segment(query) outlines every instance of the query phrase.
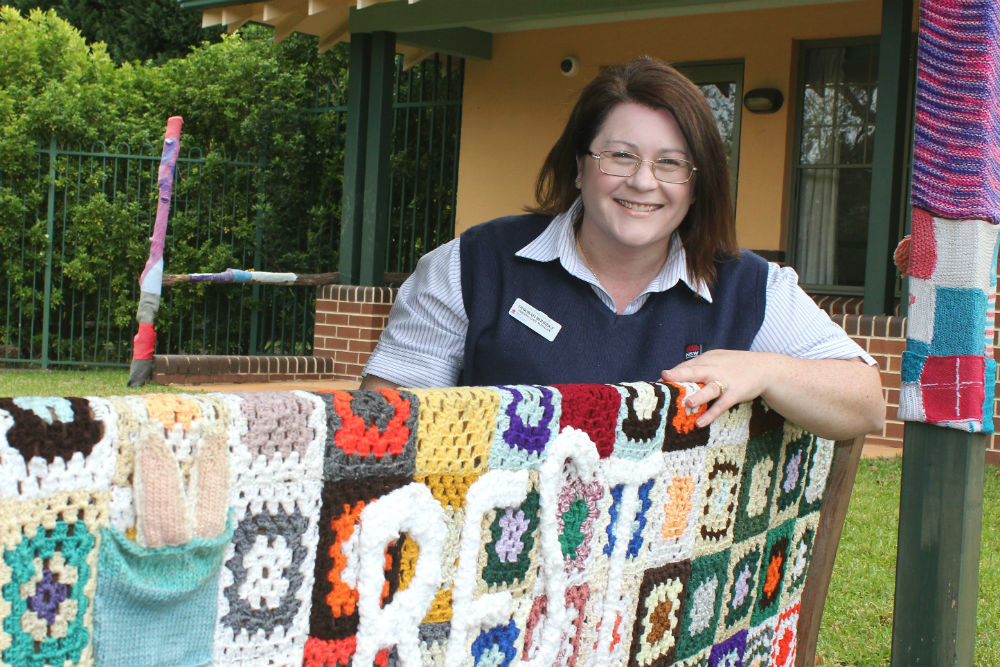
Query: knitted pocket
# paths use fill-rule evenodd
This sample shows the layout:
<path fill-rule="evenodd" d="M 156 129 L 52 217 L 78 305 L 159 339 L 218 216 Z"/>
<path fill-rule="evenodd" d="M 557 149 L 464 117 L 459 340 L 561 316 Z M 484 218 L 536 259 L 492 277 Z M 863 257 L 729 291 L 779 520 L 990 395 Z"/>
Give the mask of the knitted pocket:
<path fill-rule="evenodd" d="M 217 609 L 218 577 L 224 551 L 233 534 L 231 517 L 223 533 L 210 539 L 195 539 L 187 545 L 145 548 L 131 541 L 114 529 L 102 528 L 98 573 L 98 589 L 95 601 L 95 640 L 97 663 L 105 667 L 194 667 L 211 663 Z"/>

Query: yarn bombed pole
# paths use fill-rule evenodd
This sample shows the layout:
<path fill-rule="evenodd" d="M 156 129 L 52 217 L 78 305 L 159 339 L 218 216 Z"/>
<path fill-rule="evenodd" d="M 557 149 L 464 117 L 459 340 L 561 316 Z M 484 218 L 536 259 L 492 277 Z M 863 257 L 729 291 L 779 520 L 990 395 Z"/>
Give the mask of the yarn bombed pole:
<path fill-rule="evenodd" d="M 158 200 L 153 233 L 150 242 L 150 253 L 140 278 L 140 300 L 137 311 L 138 331 L 135 338 L 128 387 L 142 386 L 152 376 L 156 334 L 153 323 L 155 315 L 159 307 L 163 275 L 163 256 L 168 219 L 173 187 L 175 167 L 179 151 L 180 137 L 183 117 L 173 116 L 168 119 L 158 174 Z"/>
<path fill-rule="evenodd" d="M 907 422 L 905 428 L 891 665 L 912 667 L 973 664 L 983 495 L 986 434 L 993 431 L 996 372 L 994 353 L 998 226 L 1000 222 L 1000 8 L 995 0 L 921 0 L 919 21 L 912 188 L 912 235 L 901 243 L 894 257 L 910 283 L 906 349 L 902 359 L 899 417 Z"/>

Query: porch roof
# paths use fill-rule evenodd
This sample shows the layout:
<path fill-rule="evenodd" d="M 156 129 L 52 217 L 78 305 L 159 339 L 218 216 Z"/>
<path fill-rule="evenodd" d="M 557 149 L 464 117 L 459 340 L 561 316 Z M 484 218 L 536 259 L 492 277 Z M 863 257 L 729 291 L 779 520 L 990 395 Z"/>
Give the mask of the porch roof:
<path fill-rule="evenodd" d="M 819 4 L 835 4 L 851 0 L 666 0 L 430 0 L 179 0 L 182 7 L 202 11 L 202 26 L 224 25 L 232 31 L 249 21 L 274 26 L 275 39 L 279 41 L 294 31 L 319 36 L 319 50 L 324 51 L 340 41 L 348 40 L 352 32 L 390 31 L 396 33 L 400 52 L 411 57 L 424 50 L 477 59 L 490 59 L 493 33 L 710 13 L 741 11 Z"/>

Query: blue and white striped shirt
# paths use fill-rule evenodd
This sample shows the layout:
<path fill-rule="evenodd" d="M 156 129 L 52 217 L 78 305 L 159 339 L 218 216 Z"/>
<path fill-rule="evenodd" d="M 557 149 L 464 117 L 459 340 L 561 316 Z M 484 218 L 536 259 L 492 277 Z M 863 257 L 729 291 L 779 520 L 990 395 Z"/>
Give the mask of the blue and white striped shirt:
<path fill-rule="evenodd" d="M 374 375 L 403 386 L 418 387 L 452 386 L 457 382 L 462 365 L 468 321 L 462 297 L 459 242 L 457 238 L 422 256 L 413 275 L 401 286 L 391 310 L 388 325 L 364 369 L 364 375 Z M 859 357 L 873 366 L 876 362 L 820 309 L 798 285 L 798 276 L 792 268 L 769 263 L 764 321 L 750 347 L 750 351 L 773 352 L 810 359 Z M 572 223 L 581 204 L 579 199 L 570 210 L 555 217 L 542 234 L 517 252 L 517 256 L 541 262 L 558 259 L 568 273 L 590 284 L 605 305 L 615 311 L 615 302 L 578 255 Z M 665 264 L 644 291 L 628 304 L 623 315 L 637 312 L 652 293 L 666 291 L 681 281 L 702 298 L 711 303 L 712 295 L 704 282 L 691 280 L 686 267 L 686 255 L 679 237 L 675 232 Z"/>

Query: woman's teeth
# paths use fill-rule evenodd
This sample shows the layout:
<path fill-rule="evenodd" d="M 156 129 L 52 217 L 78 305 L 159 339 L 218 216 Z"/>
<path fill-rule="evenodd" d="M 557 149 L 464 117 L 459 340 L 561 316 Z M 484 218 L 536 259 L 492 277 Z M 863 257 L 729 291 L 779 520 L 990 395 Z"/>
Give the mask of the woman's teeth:
<path fill-rule="evenodd" d="M 644 204 L 618 199 L 616 199 L 616 202 L 628 209 L 644 212 L 650 212 L 660 208 L 661 205 L 657 204 Z"/>

